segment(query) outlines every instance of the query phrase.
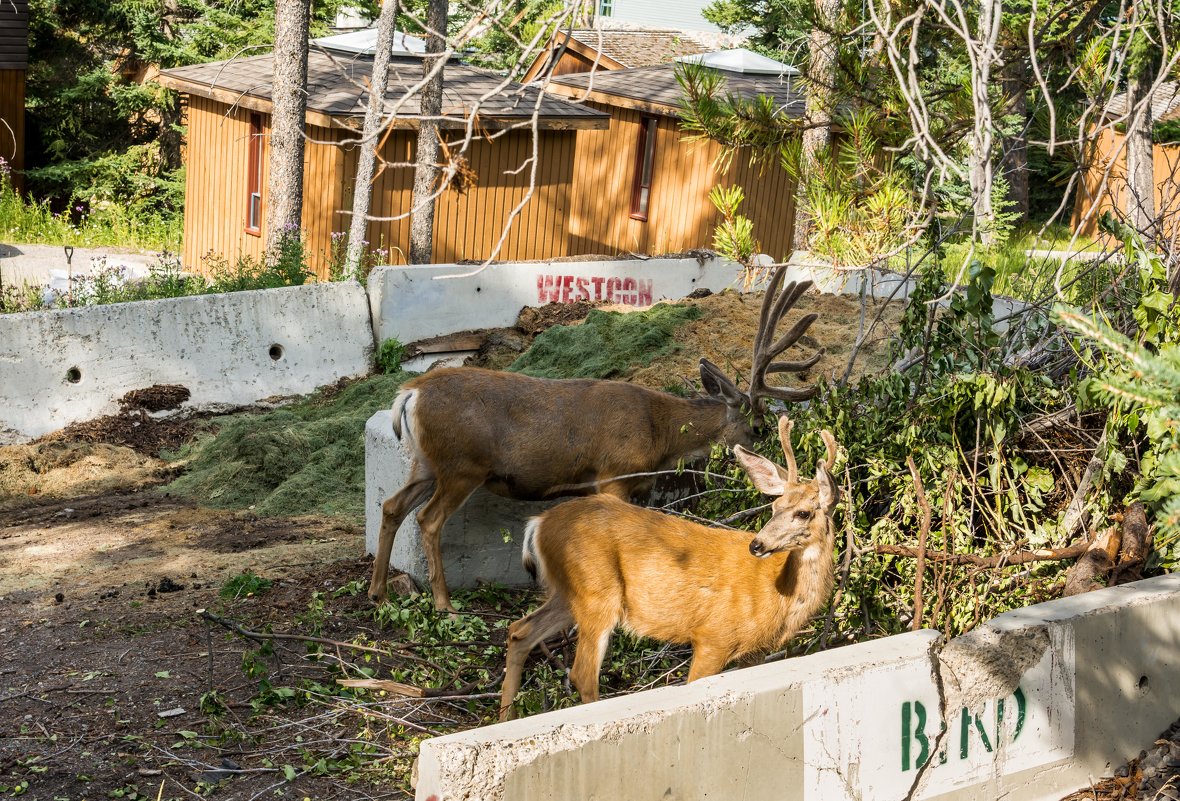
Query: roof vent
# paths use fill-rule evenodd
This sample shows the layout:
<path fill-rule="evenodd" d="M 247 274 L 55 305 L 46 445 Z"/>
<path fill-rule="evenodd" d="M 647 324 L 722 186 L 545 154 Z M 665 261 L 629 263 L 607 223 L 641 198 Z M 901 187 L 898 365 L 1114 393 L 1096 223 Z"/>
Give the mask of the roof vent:
<path fill-rule="evenodd" d="M 715 69 L 746 74 L 781 75 L 797 75 L 800 71 L 794 67 L 743 48 L 677 57 L 676 61 L 686 63 L 696 63 Z"/>
<path fill-rule="evenodd" d="M 312 44 L 332 51 L 349 54 L 370 55 L 374 54 L 377 37 L 377 28 L 371 27 L 340 34 L 313 39 Z M 424 39 L 401 32 L 395 32 L 393 50 L 394 55 L 417 54 L 425 53 L 426 43 Z"/>

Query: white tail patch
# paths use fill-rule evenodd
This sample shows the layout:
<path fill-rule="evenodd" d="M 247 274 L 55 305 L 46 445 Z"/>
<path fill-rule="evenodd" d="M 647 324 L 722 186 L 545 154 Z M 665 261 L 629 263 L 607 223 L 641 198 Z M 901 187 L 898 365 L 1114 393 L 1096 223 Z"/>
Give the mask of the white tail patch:
<path fill-rule="evenodd" d="M 392 408 L 392 427 L 397 438 L 402 441 L 404 432 L 408 446 L 412 446 L 415 440 L 413 429 L 413 412 L 416 405 L 417 391 L 413 389 L 399 391 L 395 399 Z"/>
<path fill-rule="evenodd" d="M 524 532 L 522 550 L 522 561 L 525 568 L 539 584 L 544 584 L 543 564 L 535 546 L 536 536 L 543 518 L 536 515 L 528 520 Z"/>

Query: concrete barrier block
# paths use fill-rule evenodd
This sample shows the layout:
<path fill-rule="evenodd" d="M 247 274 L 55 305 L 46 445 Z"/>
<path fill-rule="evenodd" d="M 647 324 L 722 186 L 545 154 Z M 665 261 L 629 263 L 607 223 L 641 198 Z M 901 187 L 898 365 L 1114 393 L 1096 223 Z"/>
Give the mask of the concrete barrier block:
<path fill-rule="evenodd" d="M 528 518 L 545 510 L 557 502 L 525 502 L 509 500 L 479 488 L 444 525 L 441 541 L 445 575 L 450 588 L 469 588 L 492 582 L 513 586 L 524 586 L 533 581 L 521 563 L 521 546 L 524 526 Z M 380 528 L 383 502 L 402 487 L 409 475 L 410 457 L 392 431 L 392 412 L 383 410 L 371 417 L 366 426 L 366 551 L 375 554 Z M 428 572 L 415 513 L 410 513 L 402 524 L 394 542 L 390 565 L 409 574 L 422 586 L 428 586 Z"/>
<path fill-rule="evenodd" d="M 485 800 L 718 798 L 900 801 L 904 799 L 1038 801 L 1058 798 L 1111 771 L 1154 741 L 1180 714 L 1180 576 L 1169 575 L 1010 612 L 945 645 L 935 631 L 912 633 L 707 678 L 688 686 L 664 688 L 422 742 L 417 799 Z"/>
<path fill-rule="evenodd" d="M 35 437 L 74 422 L 117 411 L 117 400 L 129 391 L 158 384 L 182 384 L 191 391 L 190 406 L 245 405 L 274 396 L 302 395 L 339 378 L 368 373 L 372 348 L 365 290 L 356 283 L 324 284 L 17 314 L 0 315 L 0 435 L 11 441 Z"/>
<path fill-rule="evenodd" d="M 473 276 L 442 278 L 470 272 L 471 265 L 431 265 L 378 268 L 371 273 L 368 282 L 375 341 L 379 343 L 391 337 L 406 342 L 465 330 L 513 326 L 522 307 L 554 302 L 604 301 L 644 307 L 661 300 L 679 299 L 702 287 L 715 291 L 739 285 L 738 265 L 706 253 L 700 259 L 692 258 L 573 262 L 532 262 L 493 264 Z"/>

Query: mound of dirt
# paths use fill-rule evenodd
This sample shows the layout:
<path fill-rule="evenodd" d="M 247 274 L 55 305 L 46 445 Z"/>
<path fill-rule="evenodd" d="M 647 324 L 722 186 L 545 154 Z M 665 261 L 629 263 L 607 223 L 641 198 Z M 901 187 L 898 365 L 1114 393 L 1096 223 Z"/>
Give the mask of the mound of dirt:
<path fill-rule="evenodd" d="M 0 510 L 12 510 L 41 504 L 47 499 L 61 499 L 134 490 L 163 483 L 174 474 L 173 469 L 163 461 L 143 455 L 130 448 L 106 443 L 44 441 L 26 445 L 16 445 L 0 448 Z"/>
<path fill-rule="evenodd" d="M 650 364 L 627 375 L 626 380 L 656 389 L 669 390 L 684 386 L 685 379 L 696 381 L 699 376 L 699 359 L 704 356 L 732 375 L 741 376 L 744 386 L 752 364 L 752 346 L 759 318 L 762 295 L 745 295 L 727 291 L 690 301 L 701 312 L 698 317 L 677 328 L 673 334 L 676 347 Z M 780 323 L 778 333 L 786 332 L 800 317 L 813 312 L 820 315 L 796 345 L 781 356 L 780 360 L 804 360 L 821 348 L 825 351 L 817 365 L 807 372 L 778 374 L 770 378 L 775 384 L 797 386 L 811 383 L 821 376 L 831 380 L 843 374 L 857 336 L 860 306 L 857 298 L 809 293 L 804 295 Z M 904 302 L 893 302 L 884 309 L 880 322 L 861 348 L 851 374 L 851 379 L 888 369 L 888 340 L 897 329 L 904 309 Z M 865 315 L 867 329 L 885 304 L 869 300 Z"/>
<path fill-rule="evenodd" d="M 124 446 L 146 456 L 157 457 L 165 450 L 175 450 L 193 439 L 206 425 L 207 415 L 160 418 L 153 417 L 142 409 L 125 409 L 118 414 L 75 423 L 41 438 L 36 442 L 103 443 Z"/>
<path fill-rule="evenodd" d="M 154 385 L 150 387 L 129 391 L 119 401 L 121 409 L 141 409 L 151 412 L 156 412 L 177 408 L 191 397 L 190 389 L 182 385 Z"/>

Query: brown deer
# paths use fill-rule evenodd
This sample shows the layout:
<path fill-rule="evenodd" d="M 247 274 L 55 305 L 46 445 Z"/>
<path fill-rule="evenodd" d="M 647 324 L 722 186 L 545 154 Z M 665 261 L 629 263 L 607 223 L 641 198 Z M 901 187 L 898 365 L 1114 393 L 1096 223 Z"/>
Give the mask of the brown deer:
<path fill-rule="evenodd" d="M 576 623 L 579 637 L 570 677 L 583 702 L 598 700 L 600 667 L 612 632 L 619 625 L 635 634 L 673 643 L 690 643 L 694 651 L 687 681 L 718 673 L 732 660 L 783 646 L 824 605 L 832 589 L 834 532 L 830 516 L 839 495 L 831 474 L 837 446 L 830 432 L 821 431 L 828 457 L 818 462 L 815 479 L 800 483 L 790 440 L 791 422 L 781 417 L 779 433 L 787 464 L 786 469 L 737 445 L 733 451 L 758 491 L 774 497 L 771 519 L 757 534 L 707 527 L 602 495 L 565 502 L 530 521 L 525 533 L 524 562 L 548 590 L 548 599 L 539 609 L 510 625 L 500 719 L 510 719 L 525 661 L 535 646 Z"/>
<path fill-rule="evenodd" d="M 823 352 L 797 362 L 772 361 L 802 336 L 818 315 L 806 314 L 775 342 L 774 332 L 782 318 L 812 282 L 790 283 L 781 292 L 784 274 L 781 266 L 772 278 L 762 305 L 748 393 L 741 392 L 712 362 L 700 360 L 701 381 L 708 397 L 686 399 L 623 382 L 600 380 L 553 380 L 475 368 L 436 369 L 406 383 L 393 404 L 393 429 L 413 458 L 408 482 L 385 502 L 369 593 L 375 603 L 385 598 L 390 555 L 396 533 L 409 511 L 426 502 L 417 515 L 436 609 L 452 610 L 442 565 L 440 534 L 444 523 L 480 485 L 504 497 L 526 500 L 604 492 L 625 500 L 652 483 L 651 474 L 707 453 L 713 442 L 750 444 L 768 398 L 797 402 L 811 397 L 816 389 L 767 386 L 767 373 L 800 372 L 814 366 Z"/>

